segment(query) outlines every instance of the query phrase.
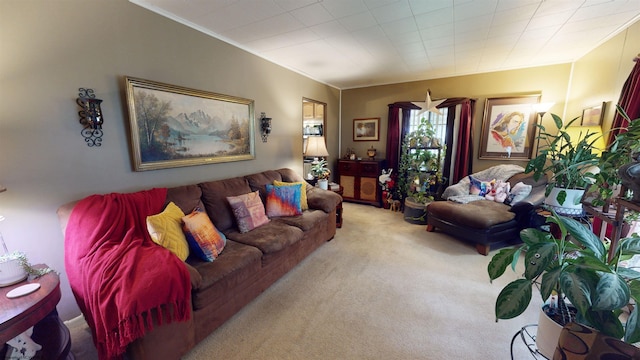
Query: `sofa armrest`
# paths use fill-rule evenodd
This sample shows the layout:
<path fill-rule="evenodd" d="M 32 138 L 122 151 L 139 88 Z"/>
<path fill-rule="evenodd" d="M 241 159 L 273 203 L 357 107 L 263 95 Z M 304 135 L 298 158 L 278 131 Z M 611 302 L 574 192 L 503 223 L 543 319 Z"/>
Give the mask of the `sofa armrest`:
<path fill-rule="evenodd" d="M 312 187 L 307 189 L 307 201 L 310 209 L 317 209 L 322 210 L 327 213 L 329 213 L 335 210 L 338 204 L 342 202 L 342 197 L 336 193 L 332 191 Z"/>

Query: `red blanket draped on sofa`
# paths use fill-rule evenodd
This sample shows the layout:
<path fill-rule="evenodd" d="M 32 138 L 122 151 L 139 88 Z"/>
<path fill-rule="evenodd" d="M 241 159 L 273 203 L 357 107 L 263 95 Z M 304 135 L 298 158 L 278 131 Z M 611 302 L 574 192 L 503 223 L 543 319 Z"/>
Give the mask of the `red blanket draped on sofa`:
<path fill-rule="evenodd" d="M 190 318 L 190 285 L 189 274 L 183 263 L 172 253 L 152 242 L 146 228 L 146 216 L 162 212 L 167 190 L 163 188 L 127 194 L 94 195 L 81 200 L 74 208 L 69 220 L 65 237 L 65 267 L 71 287 L 78 304 L 91 328 L 100 359 L 120 358 L 129 343 L 151 330 L 151 310 L 155 310 L 164 315 L 164 321 L 184 321 Z"/>

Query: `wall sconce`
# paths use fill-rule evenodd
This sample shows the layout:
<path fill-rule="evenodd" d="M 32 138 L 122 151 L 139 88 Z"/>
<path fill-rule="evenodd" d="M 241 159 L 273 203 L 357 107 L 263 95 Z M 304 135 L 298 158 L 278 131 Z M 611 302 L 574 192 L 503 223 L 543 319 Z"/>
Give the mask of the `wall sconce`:
<path fill-rule="evenodd" d="M 89 147 L 96 146 L 101 146 L 103 132 L 102 129 L 103 118 L 100 106 L 102 100 L 95 98 L 94 90 L 92 89 L 79 88 L 79 97 L 75 102 L 83 109 L 78 112 L 80 118 L 79 122 L 85 126 L 81 133 Z"/>
<path fill-rule="evenodd" d="M 271 118 L 266 117 L 266 113 L 265 112 L 261 112 L 260 121 L 261 134 L 262 140 L 263 142 L 267 142 L 267 139 L 271 131 Z"/>

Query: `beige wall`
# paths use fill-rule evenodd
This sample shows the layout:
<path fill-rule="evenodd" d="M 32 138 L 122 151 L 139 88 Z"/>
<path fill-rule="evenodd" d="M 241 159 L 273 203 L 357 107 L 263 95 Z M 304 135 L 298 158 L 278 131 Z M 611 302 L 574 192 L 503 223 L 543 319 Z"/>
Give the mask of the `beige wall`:
<path fill-rule="evenodd" d="M 628 28 L 592 51 L 575 63 L 573 73 L 573 79 L 568 96 L 567 112 L 573 116 L 580 116 L 584 108 L 594 106 L 606 101 L 605 115 L 603 123 L 603 131 L 610 129 L 615 111 L 615 105 L 619 99 L 622 88 L 634 65 L 632 59 L 640 53 L 640 22 L 636 22 Z"/>
<path fill-rule="evenodd" d="M 389 85 L 356 89 L 344 90 L 342 94 L 342 147 L 343 153 L 348 148 L 354 149 L 359 156 L 366 156 L 366 149 L 372 145 L 378 149 L 378 153 L 383 159 L 386 152 L 386 142 L 388 109 L 387 105 L 399 101 L 424 101 L 427 89 L 431 89 L 431 95 L 433 99 L 464 97 L 476 99 L 473 134 L 474 145 L 473 164 L 474 171 L 486 168 L 501 162 L 493 160 L 478 160 L 478 153 L 485 98 L 535 94 L 542 94 L 542 102 L 556 102 L 551 111 L 561 115 L 568 85 L 571 66 L 567 64 L 536 68 L 505 71 Z M 379 142 L 352 142 L 352 118 L 381 117 L 381 133 Z M 546 116 L 545 123 L 551 124 L 551 116 Z M 523 161 L 510 161 L 524 166 Z"/>
<path fill-rule="evenodd" d="M 0 195 L 0 213 L 6 217 L 0 228 L 10 250 L 24 250 L 32 263 L 47 263 L 61 273 L 63 297 L 58 310 L 65 320 L 79 313 L 65 279 L 63 237 L 58 224 L 56 209 L 62 204 L 94 193 L 125 192 L 154 187 L 171 186 L 227 177 L 280 167 L 291 167 L 302 173 L 302 98 L 307 97 L 328 103 L 328 147 L 331 154 L 338 153 L 339 91 L 278 66 L 123 0 L 82 0 L 44 1 L 2 0 L 0 4 L 0 111 L 0 182 L 9 189 Z M 142 172 L 132 172 L 128 136 L 128 118 L 122 79 L 127 75 L 207 91 L 254 99 L 256 116 L 263 112 L 273 119 L 273 131 L 266 144 L 256 135 L 256 160 Z M 103 145 L 98 148 L 88 148 L 81 137 L 75 100 L 80 86 L 93 88 L 97 96 L 104 100 L 102 107 L 105 119 Z"/>

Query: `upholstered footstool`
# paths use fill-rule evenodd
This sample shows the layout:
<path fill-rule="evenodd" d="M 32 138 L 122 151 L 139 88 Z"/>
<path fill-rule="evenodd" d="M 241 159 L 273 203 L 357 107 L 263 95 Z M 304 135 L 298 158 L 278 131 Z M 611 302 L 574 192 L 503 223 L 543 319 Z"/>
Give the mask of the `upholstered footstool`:
<path fill-rule="evenodd" d="M 511 211 L 511 207 L 505 204 L 482 199 L 464 204 L 451 201 L 440 201 L 432 202 L 427 208 L 427 231 L 431 232 L 438 228 L 453 236 L 475 244 L 477 251 L 483 255 L 487 255 L 491 249 L 517 243 L 521 241 L 519 237 L 520 228 L 516 217 L 516 213 Z"/>

